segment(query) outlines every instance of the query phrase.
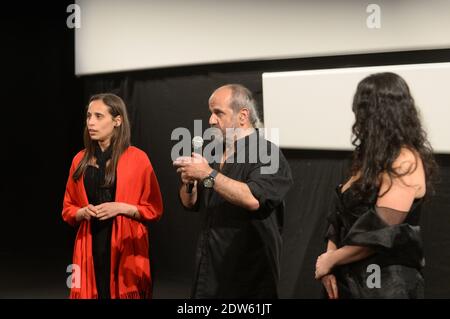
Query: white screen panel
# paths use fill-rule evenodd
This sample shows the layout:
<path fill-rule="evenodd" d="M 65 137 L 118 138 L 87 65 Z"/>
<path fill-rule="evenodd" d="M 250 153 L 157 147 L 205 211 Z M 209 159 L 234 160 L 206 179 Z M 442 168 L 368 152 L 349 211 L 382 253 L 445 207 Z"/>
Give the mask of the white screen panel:
<path fill-rule="evenodd" d="M 292 148 L 338 150 L 351 150 L 351 126 L 354 120 L 354 116 L 351 110 L 352 101 L 358 82 L 369 74 L 381 72 L 393 72 L 399 74 L 407 81 L 420 113 L 431 143 L 435 151 L 441 153 L 450 153 L 450 63 L 432 63 L 426 64 L 330 69 L 269 73 L 263 73 L 264 125 L 269 128 L 279 128 L 279 142 L 281 147 Z"/>
<path fill-rule="evenodd" d="M 229 0 L 225 1 L 205 0 L 76 0 L 81 10 L 81 26 L 75 33 L 76 59 L 76 71 L 77 75 L 188 65 L 241 61 L 276 59 L 409 50 L 450 48 L 450 0 L 378 0 L 380 28 L 368 28 L 367 20 L 376 12 L 366 12 L 371 1 L 351 0 L 278 0 Z"/>

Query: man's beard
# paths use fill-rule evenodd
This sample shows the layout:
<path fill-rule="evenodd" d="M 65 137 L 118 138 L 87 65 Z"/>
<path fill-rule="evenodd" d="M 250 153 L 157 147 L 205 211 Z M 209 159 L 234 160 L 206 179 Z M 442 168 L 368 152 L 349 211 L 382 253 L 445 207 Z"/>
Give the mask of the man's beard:
<path fill-rule="evenodd" d="M 214 140 L 216 143 L 220 143 L 223 144 L 224 150 L 227 149 L 233 148 L 234 143 L 236 138 L 236 129 L 240 129 L 239 128 L 237 123 L 233 123 L 233 125 L 234 126 L 223 129 L 213 126 L 210 128 L 213 130 Z M 228 130 L 228 135 L 227 133 Z"/>

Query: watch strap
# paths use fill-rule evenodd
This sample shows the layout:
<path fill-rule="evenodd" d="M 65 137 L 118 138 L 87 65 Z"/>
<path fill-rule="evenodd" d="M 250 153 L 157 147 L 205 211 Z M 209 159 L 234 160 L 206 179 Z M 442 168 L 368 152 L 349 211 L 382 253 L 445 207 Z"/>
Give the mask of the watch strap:
<path fill-rule="evenodd" d="M 215 179 L 215 177 L 218 175 L 218 171 L 214 169 L 213 169 L 209 176 Z"/>

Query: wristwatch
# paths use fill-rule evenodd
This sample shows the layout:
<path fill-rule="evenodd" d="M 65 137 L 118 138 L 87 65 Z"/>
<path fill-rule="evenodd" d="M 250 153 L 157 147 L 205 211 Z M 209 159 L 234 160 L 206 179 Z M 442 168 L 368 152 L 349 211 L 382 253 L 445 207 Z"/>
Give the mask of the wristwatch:
<path fill-rule="evenodd" d="M 215 177 L 216 177 L 218 173 L 217 171 L 213 169 L 211 173 L 210 173 L 208 177 L 206 177 L 203 181 L 203 186 L 206 188 L 213 188 L 215 181 Z"/>

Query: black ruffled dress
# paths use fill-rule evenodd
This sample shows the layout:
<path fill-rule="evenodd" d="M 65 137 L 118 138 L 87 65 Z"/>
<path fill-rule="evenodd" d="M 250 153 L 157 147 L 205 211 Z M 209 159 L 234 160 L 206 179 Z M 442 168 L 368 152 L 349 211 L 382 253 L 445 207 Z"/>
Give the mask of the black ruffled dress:
<path fill-rule="evenodd" d="M 342 184 L 336 188 L 335 201 L 335 209 L 328 217 L 329 226 L 327 230 L 326 239 L 334 242 L 338 248 L 347 245 L 367 246 L 375 250 L 374 254 L 364 259 L 348 264 L 334 267 L 333 272 L 337 280 L 339 298 L 423 298 L 424 290 L 424 280 L 422 274 L 424 263 L 423 251 L 419 223 L 422 199 L 415 200 L 406 218 L 400 225 L 389 225 L 380 218 L 375 209 L 378 192 L 376 188 L 366 200 L 359 200 L 351 187 L 342 193 Z M 375 273 L 374 269 L 379 269 L 379 285 L 373 286 Z"/>

